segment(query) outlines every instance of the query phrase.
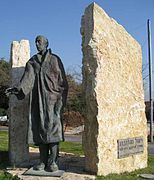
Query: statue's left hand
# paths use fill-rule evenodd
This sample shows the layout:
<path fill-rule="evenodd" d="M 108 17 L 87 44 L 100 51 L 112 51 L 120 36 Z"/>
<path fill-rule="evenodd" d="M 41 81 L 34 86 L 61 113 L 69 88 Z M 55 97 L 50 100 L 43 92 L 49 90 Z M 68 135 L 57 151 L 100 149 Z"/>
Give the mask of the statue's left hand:
<path fill-rule="evenodd" d="M 19 90 L 15 87 L 11 88 L 7 88 L 5 92 L 5 93 L 8 97 L 9 95 L 13 94 L 17 95 L 19 92 Z"/>

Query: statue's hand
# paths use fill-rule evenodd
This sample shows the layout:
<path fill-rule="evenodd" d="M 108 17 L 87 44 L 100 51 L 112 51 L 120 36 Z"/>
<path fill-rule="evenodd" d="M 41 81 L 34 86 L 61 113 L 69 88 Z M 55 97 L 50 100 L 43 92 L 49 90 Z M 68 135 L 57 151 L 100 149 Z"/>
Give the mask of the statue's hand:
<path fill-rule="evenodd" d="M 5 92 L 6 95 L 8 96 L 12 94 L 17 95 L 19 92 L 19 90 L 15 87 L 11 88 L 7 88 Z"/>

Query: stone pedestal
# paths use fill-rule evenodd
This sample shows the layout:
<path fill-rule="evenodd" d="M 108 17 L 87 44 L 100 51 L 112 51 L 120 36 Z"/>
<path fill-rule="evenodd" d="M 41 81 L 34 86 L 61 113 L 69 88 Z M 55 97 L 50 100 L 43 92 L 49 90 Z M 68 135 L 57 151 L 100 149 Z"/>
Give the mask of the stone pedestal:
<path fill-rule="evenodd" d="M 112 173 L 121 173 L 126 171 L 130 172 L 136 169 L 147 167 L 147 123 L 145 115 L 145 109 L 143 92 L 141 47 L 124 28 L 106 14 L 101 7 L 94 3 L 86 8 L 84 16 L 82 18 L 82 24 L 81 28 L 82 40 L 83 62 L 83 83 L 85 103 L 85 114 L 86 118 L 85 123 L 85 133 L 83 139 L 83 143 L 86 159 L 86 170 L 90 171 L 99 175 L 106 175 Z"/>
<path fill-rule="evenodd" d="M 27 97 L 23 100 L 18 101 L 15 95 L 11 95 L 10 97 L 9 104 L 9 156 L 11 165 L 16 166 L 22 166 L 29 161 L 29 156 L 28 145 L 26 141 L 28 122 L 28 97 Z M 11 80 L 10 87 L 14 87 L 14 86 L 18 85 L 19 82 L 23 74 L 25 65 L 28 60 L 29 60 L 30 56 L 30 50 L 29 41 L 27 40 L 21 40 L 20 42 L 14 41 L 13 42 L 11 46 L 11 64 L 12 68 L 11 71 Z"/>

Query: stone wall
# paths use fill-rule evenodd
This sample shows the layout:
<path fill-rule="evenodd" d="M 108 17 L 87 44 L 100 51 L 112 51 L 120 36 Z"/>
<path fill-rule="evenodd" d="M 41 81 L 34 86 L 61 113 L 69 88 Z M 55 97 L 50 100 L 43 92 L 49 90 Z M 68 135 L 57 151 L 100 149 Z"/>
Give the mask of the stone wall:
<path fill-rule="evenodd" d="M 27 97 L 23 100 L 18 101 L 15 95 L 11 95 L 9 101 L 9 153 L 10 163 L 15 166 L 22 166 L 29 161 L 29 156 L 28 145 L 26 141 L 27 132 L 28 118 L 28 97 Z M 11 81 L 10 86 L 12 87 L 18 85 L 19 82 L 23 74 L 25 65 L 28 60 L 29 60 L 30 56 L 30 50 L 29 41 L 27 40 L 21 40 L 20 42 L 14 41 L 13 42 L 11 46 L 11 58 L 10 56 L 12 69 L 11 70 Z"/>
<path fill-rule="evenodd" d="M 81 23 L 82 44 L 83 58 L 83 89 L 86 106 L 85 107 L 85 114 L 86 118 L 85 123 L 85 131 L 83 139 L 83 143 L 86 159 L 86 170 L 93 172 L 99 175 L 106 175 L 110 173 L 119 173 L 127 171 L 132 171 L 136 169 L 147 167 L 147 127 L 145 113 L 145 109 L 143 91 L 142 72 L 141 74 L 142 64 L 141 47 L 127 31 L 113 19 L 108 16 L 101 7 L 94 3 L 93 3 L 87 7 Z M 139 143 L 138 145 L 134 143 Z"/>

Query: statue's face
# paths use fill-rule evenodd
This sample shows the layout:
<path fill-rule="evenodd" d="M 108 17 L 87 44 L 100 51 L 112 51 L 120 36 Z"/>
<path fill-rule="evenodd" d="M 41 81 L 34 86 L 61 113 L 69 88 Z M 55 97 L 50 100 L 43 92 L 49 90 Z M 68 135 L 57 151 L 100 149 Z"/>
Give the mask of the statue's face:
<path fill-rule="evenodd" d="M 45 50 L 47 48 L 47 44 L 45 39 L 42 37 L 38 37 L 40 38 L 37 38 L 35 42 L 36 44 L 37 49 L 39 52 Z"/>

